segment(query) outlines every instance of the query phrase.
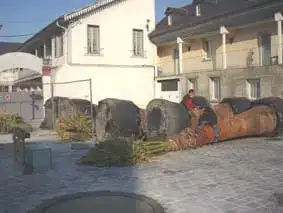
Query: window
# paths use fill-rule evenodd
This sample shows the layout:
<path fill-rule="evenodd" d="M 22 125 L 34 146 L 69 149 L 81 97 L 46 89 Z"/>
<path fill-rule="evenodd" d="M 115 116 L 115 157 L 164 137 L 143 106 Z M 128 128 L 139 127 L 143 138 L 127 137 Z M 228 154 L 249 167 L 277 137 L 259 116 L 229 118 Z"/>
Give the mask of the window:
<path fill-rule="evenodd" d="M 260 49 L 259 47 L 260 53 L 260 65 L 263 66 L 270 65 L 271 59 L 271 35 L 269 34 L 263 34 L 259 36 L 260 44 Z"/>
<path fill-rule="evenodd" d="M 135 29 L 133 31 L 133 52 L 134 56 L 144 56 L 144 49 L 143 38 L 144 40 L 143 35 L 143 30 Z"/>
<path fill-rule="evenodd" d="M 256 99 L 260 98 L 260 92 L 261 94 L 260 85 L 260 79 L 248 79 L 247 82 L 248 95 L 250 99 Z"/>
<path fill-rule="evenodd" d="M 64 44 L 63 39 L 63 35 L 59 35 L 55 37 L 55 57 L 57 58 L 63 56 Z"/>
<path fill-rule="evenodd" d="M 196 16 L 201 16 L 201 8 L 199 3 L 197 6 L 196 4 Z"/>
<path fill-rule="evenodd" d="M 43 58 L 44 56 L 44 45 L 40 45 L 37 49 L 37 55 L 39 58 Z"/>
<path fill-rule="evenodd" d="M 88 25 L 87 32 L 87 53 L 90 54 L 100 54 L 100 30 L 99 26 L 93 25 Z"/>
<path fill-rule="evenodd" d="M 47 39 L 45 42 L 45 57 L 49 58 L 52 54 L 51 47 L 52 47 L 51 40 L 52 39 Z"/>
<path fill-rule="evenodd" d="M 30 54 L 35 55 L 36 55 L 36 50 L 34 50 L 36 49 L 32 50 L 31 49 Z"/>
<path fill-rule="evenodd" d="M 0 92 L 9 92 L 9 87 L 7 86 L 0 86 Z"/>
<path fill-rule="evenodd" d="M 167 20 L 168 18 L 168 26 L 171 26 L 172 24 L 172 15 L 168 15 Z"/>
<path fill-rule="evenodd" d="M 203 42 L 203 49 L 205 53 L 205 59 L 211 59 L 212 55 L 212 53 L 211 40 L 208 40 L 204 39 Z"/>
<path fill-rule="evenodd" d="M 197 88 L 197 79 L 195 78 L 190 78 L 192 79 L 188 79 L 188 91 L 190 89 L 194 89 L 196 92 Z"/>
<path fill-rule="evenodd" d="M 174 80 L 167 80 L 159 81 L 160 84 L 161 82 L 161 91 L 178 91 L 178 81 L 180 80 L 176 79 L 172 79 Z"/>
<path fill-rule="evenodd" d="M 12 92 L 17 92 L 17 86 L 12 86 Z"/>
<path fill-rule="evenodd" d="M 220 77 L 212 77 L 211 80 L 211 99 L 216 101 L 220 101 L 221 97 L 221 92 Z"/>

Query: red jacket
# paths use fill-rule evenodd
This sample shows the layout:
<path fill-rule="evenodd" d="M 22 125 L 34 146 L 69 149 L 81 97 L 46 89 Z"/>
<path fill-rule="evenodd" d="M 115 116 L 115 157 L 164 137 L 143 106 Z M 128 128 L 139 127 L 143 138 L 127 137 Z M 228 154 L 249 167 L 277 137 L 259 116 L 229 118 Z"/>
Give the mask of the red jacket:
<path fill-rule="evenodd" d="M 193 103 L 191 98 L 190 98 L 186 100 L 185 104 L 188 110 L 195 108 L 196 108 L 196 105 Z"/>

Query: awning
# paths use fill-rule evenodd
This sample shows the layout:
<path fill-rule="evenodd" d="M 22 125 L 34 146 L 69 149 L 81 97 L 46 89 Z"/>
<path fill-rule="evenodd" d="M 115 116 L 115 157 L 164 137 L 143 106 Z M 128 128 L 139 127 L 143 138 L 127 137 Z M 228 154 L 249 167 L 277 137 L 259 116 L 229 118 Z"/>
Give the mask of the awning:
<path fill-rule="evenodd" d="M 27 53 L 19 52 L 13 52 L 11 53 L 7 53 L 0 56 L 0 72 L 2 72 L 8 70 L 19 68 L 30 70 L 33 72 L 40 73 L 38 74 L 42 75 L 42 72 L 43 60 L 33 55 Z"/>

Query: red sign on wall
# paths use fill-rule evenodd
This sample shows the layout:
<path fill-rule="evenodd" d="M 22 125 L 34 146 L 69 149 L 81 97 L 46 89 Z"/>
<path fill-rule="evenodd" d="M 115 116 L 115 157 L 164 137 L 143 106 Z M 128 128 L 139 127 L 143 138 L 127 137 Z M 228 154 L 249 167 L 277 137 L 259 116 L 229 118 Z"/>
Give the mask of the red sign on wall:
<path fill-rule="evenodd" d="M 50 65 L 44 65 L 42 69 L 42 75 L 45 76 L 50 76 L 51 74 L 51 69 Z"/>

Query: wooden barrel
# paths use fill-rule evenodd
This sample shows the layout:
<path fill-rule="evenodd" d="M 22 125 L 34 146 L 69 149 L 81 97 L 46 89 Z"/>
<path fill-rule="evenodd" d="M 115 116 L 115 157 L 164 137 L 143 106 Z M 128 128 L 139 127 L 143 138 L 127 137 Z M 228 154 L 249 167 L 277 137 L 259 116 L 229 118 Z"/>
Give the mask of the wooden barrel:
<path fill-rule="evenodd" d="M 223 119 L 218 119 L 219 139 L 220 142 L 226 140 L 244 137 L 251 136 L 269 136 L 276 129 L 277 125 L 277 115 L 275 110 L 271 107 L 260 105 L 262 106 L 256 106 L 242 113 Z M 174 151 L 183 149 L 194 148 L 200 147 L 206 145 L 213 143 L 214 139 L 214 133 L 212 127 L 209 125 L 205 125 L 203 129 L 194 130 L 187 128 L 183 131 L 172 138 L 170 150 Z"/>

